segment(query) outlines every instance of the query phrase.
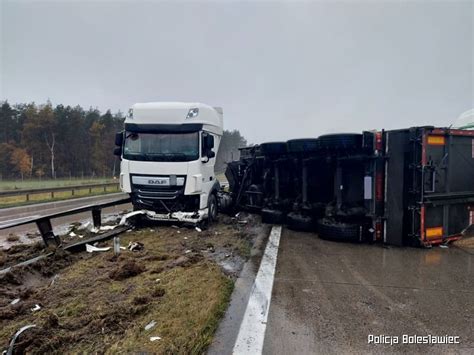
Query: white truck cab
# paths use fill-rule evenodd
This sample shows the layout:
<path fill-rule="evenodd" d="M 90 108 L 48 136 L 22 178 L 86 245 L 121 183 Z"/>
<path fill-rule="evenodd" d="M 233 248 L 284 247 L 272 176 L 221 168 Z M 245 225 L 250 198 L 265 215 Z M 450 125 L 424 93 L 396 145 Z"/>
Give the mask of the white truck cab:
<path fill-rule="evenodd" d="M 215 161 L 223 131 L 223 114 L 222 109 L 198 103 L 168 102 L 134 103 L 125 120 L 124 131 L 117 133 L 115 154 L 121 156 L 120 186 L 123 191 L 130 194 L 134 210 L 141 210 L 149 219 L 197 223 L 205 219 L 215 219 L 217 215 L 217 193 L 220 188 L 214 172 Z"/>

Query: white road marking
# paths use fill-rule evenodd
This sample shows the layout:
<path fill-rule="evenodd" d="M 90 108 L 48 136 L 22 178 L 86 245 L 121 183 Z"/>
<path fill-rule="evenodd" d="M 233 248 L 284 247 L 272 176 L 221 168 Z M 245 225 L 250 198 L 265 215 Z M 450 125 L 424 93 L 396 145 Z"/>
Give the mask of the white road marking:
<path fill-rule="evenodd" d="M 281 226 L 274 226 L 271 231 L 269 239 L 255 280 L 251 290 L 249 299 L 233 350 L 233 354 L 261 354 L 263 349 L 266 326 L 270 304 L 278 251 L 282 228 Z"/>

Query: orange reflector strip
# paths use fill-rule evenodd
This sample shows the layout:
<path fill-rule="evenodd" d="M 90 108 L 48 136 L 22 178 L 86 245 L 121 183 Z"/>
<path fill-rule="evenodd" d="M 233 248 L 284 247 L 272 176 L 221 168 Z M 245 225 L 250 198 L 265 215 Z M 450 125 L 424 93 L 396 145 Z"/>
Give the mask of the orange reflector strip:
<path fill-rule="evenodd" d="M 427 228 L 426 231 L 426 236 L 427 238 L 431 238 L 442 237 L 443 235 L 443 227 L 435 227 L 433 228 Z"/>
<path fill-rule="evenodd" d="M 428 144 L 431 145 L 445 145 L 445 137 L 443 136 L 429 135 L 427 141 Z"/>

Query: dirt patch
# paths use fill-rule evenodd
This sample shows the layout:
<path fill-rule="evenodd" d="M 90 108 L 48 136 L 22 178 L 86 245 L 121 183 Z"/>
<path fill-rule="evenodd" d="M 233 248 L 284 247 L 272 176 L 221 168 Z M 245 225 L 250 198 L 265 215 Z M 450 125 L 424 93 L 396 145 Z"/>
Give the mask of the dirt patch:
<path fill-rule="evenodd" d="M 109 273 L 109 277 L 114 280 L 121 280 L 138 275 L 145 271 L 145 267 L 133 260 L 127 260 L 116 267 Z"/>
<path fill-rule="evenodd" d="M 0 281 L 0 348 L 6 346 L 14 333 L 25 324 L 37 324 L 36 328 L 29 329 L 19 339 L 18 351 L 38 353 L 60 352 L 87 353 L 145 352 L 152 353 L 202 353 L 210 343 L 219 320 L 225 310 L 233 288 L 233 282 L 245 260 L 249 257 L 251 245 L 263 228 L 256 217 L 246 215 L 245 220 L 222 218 L 222 222 L 200 232 L 192 228 L 179 228 L 156 226 L 125 233 L 120 236 L 121 245 L 126 247 L 131 242 L 138 241 L 144 244 L 143 250 L 137 251 L 122 250 L 118 257 L 113 255 L 113 251 L 75 254 L 56 252 L 54 256 L 36 265 L 5 275 L 5 281 Z M 235 260 L 241 260 L 226 271 L 223 261 Z M 158 341 L 151 341 L 149 337 L 161 337 Z M 9 251 L 3 255 L 11 262 Z M 112 246 L 111 240 L 101 246 Z M 150 323 L 154 324 L 149 330 L 144 328 Z M 37 304 L 40 309 L 33 312 Z M 18 298 L 17 304 L 10 304 Z"/>

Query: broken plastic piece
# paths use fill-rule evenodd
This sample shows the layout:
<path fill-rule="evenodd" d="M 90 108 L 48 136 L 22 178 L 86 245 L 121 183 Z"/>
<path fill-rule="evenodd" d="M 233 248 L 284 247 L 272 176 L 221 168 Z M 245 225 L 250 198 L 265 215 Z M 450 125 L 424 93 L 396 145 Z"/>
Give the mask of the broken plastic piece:
<path fill-rule="evenodd" d="M 198 227 L 195 227 L 195 230 L 199 232 L 202 232 L 202 229 Z"/>
<path fill-rule="evenodd" d="M 154 337 L 150 337 L 150 341 L 154 342 L 153 341 L 161 340 L 161 337 L 157 336 L 152 336 Z"/>
<path fill-rule="evenodd" d="M 13 300 L 9 303 L 12 305 L 13 305 L 17 304 L 20 300 L 20 298 L 17 298 Z"/>
<path fill-rule="evenodd" d="M 187 250 L 186 249 L 185 254 L 191 253 L 193 251 L 191 250 Z"/>
<path fill-rule="evenodd" d="M 109 226 L 103 226 L 98 229 L 101 231 L 106 231 L 115 229 L 118 226 L 114 225 L 116 226 L 112 226 L 108 225 Z"/>
<path fill-rule="evenodd" d="M 139 242 L 134 241 L 129 243 L 128 248 L 131 251 L 139 251 L 144 249 L 144 244 L 140 242 Z"/>
<path fill-rule="evenodd" d="M 151 329 L 156 326 L 157 322 L 156 324 L 156 321 L 153 320 L 145 326 L 145 330 L 147 331 Z"/>
<path fill-rule="evenodd" d="M 36 304 L 35 307 L 31 308 L 32 313 L 33 312 L 37 311 L 41 309 L 41 306 L 38 304 Z"/>
<path fill-rule="evenodd" d="M 143 210 L 138 210 L 140 211 L 135 211 L 128 213 L 123 216 L 122 217 L 120 222 L 119 225 L 125 225 L 125 224 L 129 218 L 138 215 L 143 215 L 147 213 Z"/>
<path fill-rule="evenodd" d="M 70 232 L 69 235 L 71 237 L 75 237 L 78 235 L 76 233 L 72 232 Z"/>
<path fill-rule="evenodd" d="M 6 355 L 12 355 L 14 350 L 15 343 L 19 335 L 25 331 L 26 330 L 37 326 L 33 324 L 29 325 L 27 325 L 21 328 L 16 332 L 11 341 L 8 350 L 6 351 Z"/>
<path fill-rule="evenodd" d="M 111 249 L 110 247 L 98 247 L 88 244 L 86 244 L 86 251 L 90 253 L 95 252 L 103 252 L 107 251 Z"/>

